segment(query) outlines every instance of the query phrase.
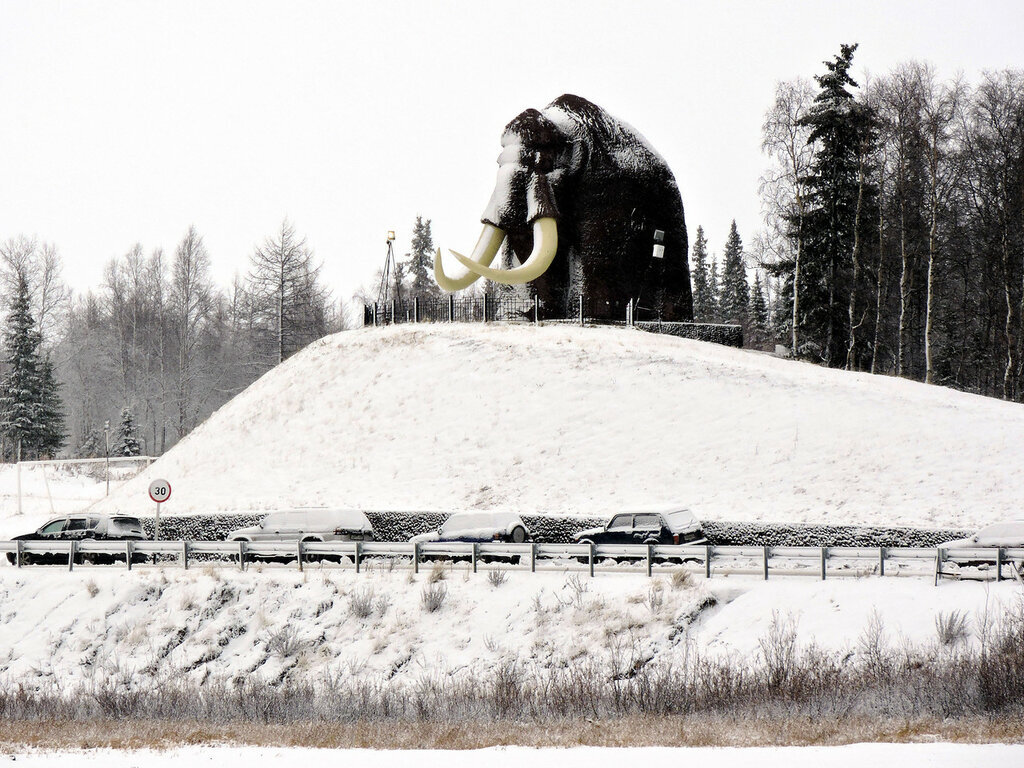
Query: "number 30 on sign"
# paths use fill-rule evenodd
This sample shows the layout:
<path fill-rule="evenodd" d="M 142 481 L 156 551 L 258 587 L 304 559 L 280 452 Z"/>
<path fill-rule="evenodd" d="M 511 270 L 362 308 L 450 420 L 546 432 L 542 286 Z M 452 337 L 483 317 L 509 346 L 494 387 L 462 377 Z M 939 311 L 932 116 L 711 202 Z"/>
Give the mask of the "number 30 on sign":
<path fill-rule="evenodd" d="M 158 479 L 151 482 L 149 486 L 149 495 L 152 500 L 158 504 L 160 504 L 168 500 L 171 495 L 171 487 L 168 481 L 163 479 Z"/>

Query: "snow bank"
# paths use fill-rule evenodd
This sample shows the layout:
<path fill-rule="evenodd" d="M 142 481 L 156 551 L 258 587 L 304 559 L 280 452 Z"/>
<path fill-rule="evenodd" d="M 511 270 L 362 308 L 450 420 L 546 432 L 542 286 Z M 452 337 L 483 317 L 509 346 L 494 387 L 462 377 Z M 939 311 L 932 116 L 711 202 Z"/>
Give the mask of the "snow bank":
<path fill-rule="evenodd" d="M 1024 407 L 909 381 L 836 371 L 744 350 L 624 329 L 459 324 L 365 329 L 324 338 L 261 378 L 217 412 L 153 466 L 97 504 L 96 509 L 151 513 L 146 488 L 154 477 L 168 478 L 175 489 L 164 514 L 207 513 L 315 505 L 402 510 L 506 509 L 521 513 L 604 515 L 620 509 L 683 502 L 703 519 L 927 526 L 970 528 L 1019 515 L 1024 491 Z"/>
<path fill-rule="evenodd" d="M 526 762 L 563 768 L 591 768 L 595 765 L 667 765 L 676 763 L 713 766 L 717 768 L 748 768 L 752 765 L 783 765 L 789 768 L 861 768 L 868 766 L 938 765 L 971 768 L 975 766 L 1014 765 L 1024 760 L 1024 746 L 995 744 L 981 745 L 931 743 L 927 744 L 859 744 L 835 747 L 675 748 L 647 748 L 607 749 L 587 747 L 568 749 L 501 747 L 478 750 L 336 750 L 332 749 L 233 747 L 187 747 L 163 751 L 120 751 L 105 749 L 82 751 L 21 752 L 10 755 L 20 765 L 29 768 L 136 768 L 179 768 L 183 765 L 215 765 L 225 768 L 302 766 L 372 765 L 376 768 L 405 768 L 411 764 L 423 768 L 519 768 Z"/>
<path fill-rule="evenodd" d="M 593 579 L 574 574 L 507 572 L 507 581 L 495 586 L 485 573 L 471 574 L 464 565 L 439 583 L 447 593 L 439 610 L 427 611 L 423 595 L 430 576 L 376 565 L 367 573 L 333 570 L 299 572 L 282 568 L 168 570 L 81 568 L 72 573 L 55 569 L 0 569 L 0 682 L 34 688 L 57 684 L 65 690 L 110 680 L 143 688 L 167 680 L 278 680 L 293 676 L 306 682 L 326 679 L 415 681 L 424 675 L 484 674 L 511 661 L 541 670 L 588 662 L 630 668 L 638 660 L 678 665 L 693 651 L 742 663 L 758 661 L 758 642 L 779 619 L 796 630 L 798 645 L 857 654 L 858 640 L 873 619 L 882 627 L 882 641 L 897 649 L 907 643 L 924 649 L 937 643 L 935 617 L 958 609 L 970 618 L 968 643 L 975 643 L 985 613 L 992 619 L 1022 598 L 1019 584 L 944 583 L 936 588 L 926 579 L 801 580 L 697 579 L 687 586 L 674 586 L 666 576 L 650 579 L 638 574 L 605 574 Z"/>

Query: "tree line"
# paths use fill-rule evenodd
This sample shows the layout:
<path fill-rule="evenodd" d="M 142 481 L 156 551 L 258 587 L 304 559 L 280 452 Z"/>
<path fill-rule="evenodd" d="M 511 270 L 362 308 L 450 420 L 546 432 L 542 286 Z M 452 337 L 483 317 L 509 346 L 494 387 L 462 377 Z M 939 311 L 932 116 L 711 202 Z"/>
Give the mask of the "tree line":
<path fill-rule="evenodd" d="M 762 145 L 772 164 L 760 182 L 766 224 L 750 254 L 755 266 L 765 271 L 768 294 L 768 336 L 797 355 L 830 366 L 910 378 L 1019 401 L 1024 393 L 1024 73 L 1015 69 L 986 72 L 976 85 L 960 77 L 940 80 L 931 64 L 911 61 L 880 77 L 855 81 L 850 72 L 857 45 L 844 45 L 813 83 L 801 78 L 779 83 L 763 124 Z"/>
<path fill-rule="evenodd" d="M 192 226 L 169 255 L 160 247 L 147 254 L 140 243 L 106 263 L 99 288 L 75 295 L 64 282 L 60 257 L 55 246 L 22 236 L 0 243 L 0 287 L 8 311 L 3 337 L 3 363 L 0 374 L 0 456 L 5 460 L 49 457 L 60 451 L 73 456 L 160 454 L 182 438 L 205 417 L 269 369 L 317 338 L 343 327 L 343 310 L 320 280 L 320 267 L 311 249 L 287 220 L 251 252 L 248 272 L 225 289 L 215 286 L 210 274 L 211 260 L 200 233 Z"/>

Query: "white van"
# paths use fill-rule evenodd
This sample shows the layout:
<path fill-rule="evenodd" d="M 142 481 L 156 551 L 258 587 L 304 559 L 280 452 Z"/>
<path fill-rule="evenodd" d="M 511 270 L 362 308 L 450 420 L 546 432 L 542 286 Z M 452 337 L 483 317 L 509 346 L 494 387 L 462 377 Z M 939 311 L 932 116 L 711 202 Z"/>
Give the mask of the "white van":
<path fill-rule="evenodd" d="M 232 541 L 267 542 L 300 542 L 365 541 L 374 540 L 372 525 L 362 511 L 324 508 L 298 508 L 271 512 L 257 525 L 242 528 L 228 533 L 227 540 Z"/>

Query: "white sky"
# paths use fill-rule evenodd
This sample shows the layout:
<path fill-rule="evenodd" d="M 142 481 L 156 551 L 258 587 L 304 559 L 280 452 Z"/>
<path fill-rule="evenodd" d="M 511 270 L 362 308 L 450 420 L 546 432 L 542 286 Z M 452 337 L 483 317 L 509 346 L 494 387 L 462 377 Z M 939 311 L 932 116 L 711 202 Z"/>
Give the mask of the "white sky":
<path fill-rule="evenodd" d="M 386 230 L 396 229 L 398 255 L 406 253 L 415 215 L 432 218 L 435 240 L 442 248 L 471 249 L 493 185 L 501 130 L 513 116 L 568 92 L 582 95 L 638 128 L 668 161 L 682 190 L 690 238 L 703 223 L 712 250 L 719 253 L 733 217 L 746 244 L 760 226 L 757 180 L 766 163 L 760 152 L 760 126 L 777 80 L 818 74 L 843 42 L 859 42 L 855 70 L 882 73 L 904 59 L 930 59 L 946 77 L 961 69 L 972 82 L 984 68 L 1023 67 L 1024 4 L 1018 2 L 714 2 L 566 2 L 523 0 L 512 2 L 63 2 L 0 0 L 0 240 L 23 233 L 56 243 L 64 258 L 67 279 L 79 290 L 99 284 L 104 263 L 137 243 L 172 251 L 190 224 L 196 224 L 212 256 L 216 281 L 225 286 L 236 271 L 244 272 L 253 247 L 289 217 L 323 261 L 325 281 L 345 300 L 384 263 Z"/>

